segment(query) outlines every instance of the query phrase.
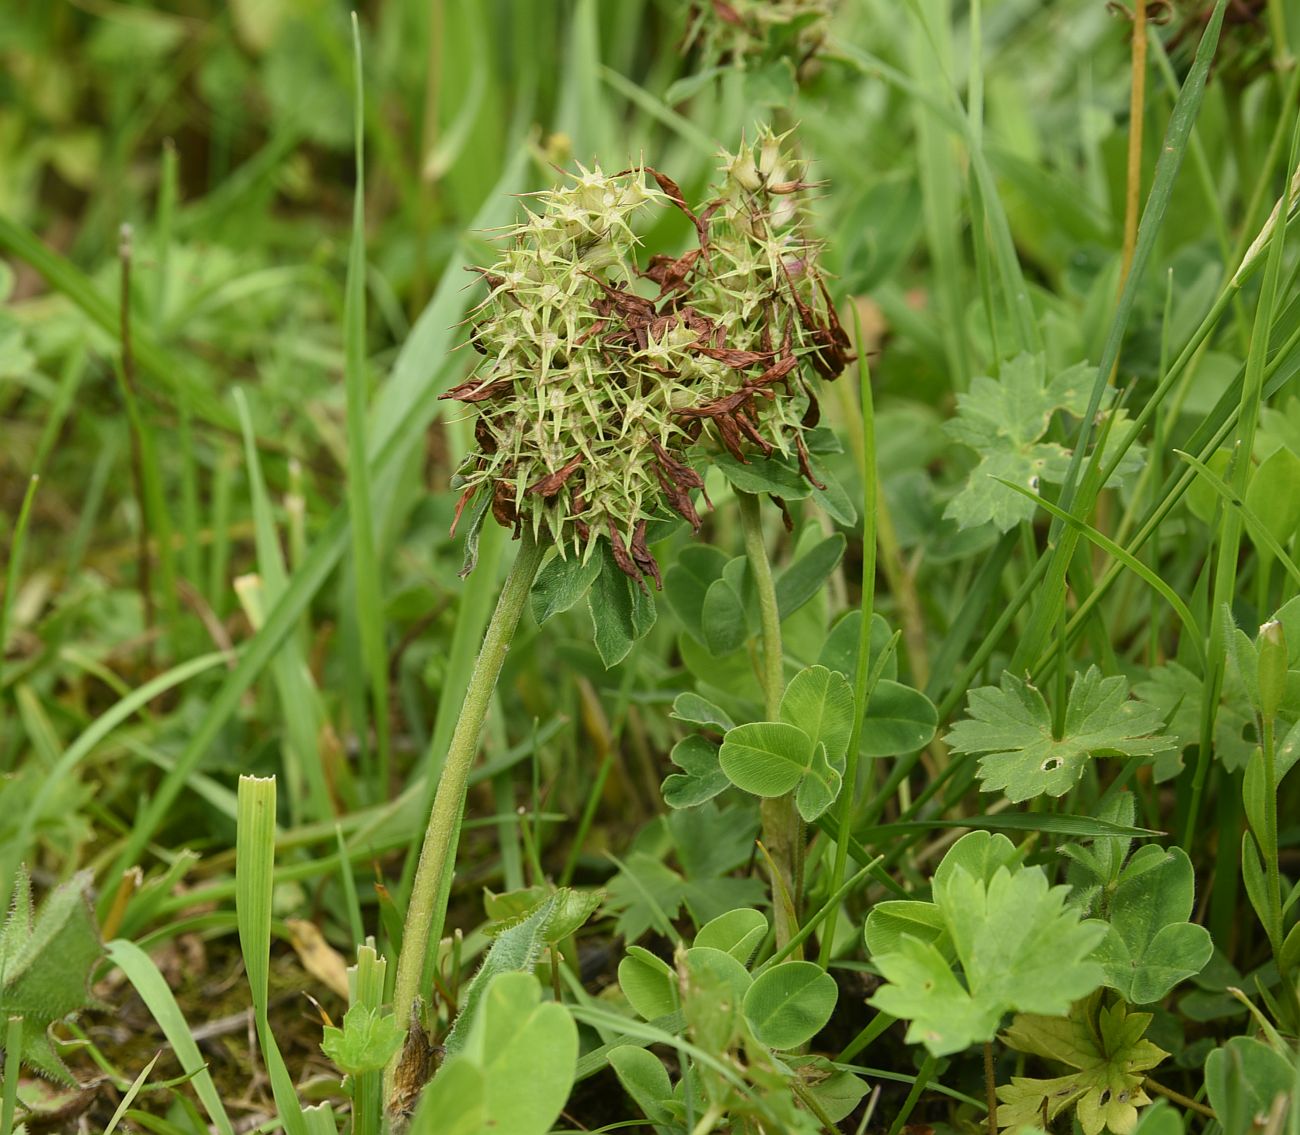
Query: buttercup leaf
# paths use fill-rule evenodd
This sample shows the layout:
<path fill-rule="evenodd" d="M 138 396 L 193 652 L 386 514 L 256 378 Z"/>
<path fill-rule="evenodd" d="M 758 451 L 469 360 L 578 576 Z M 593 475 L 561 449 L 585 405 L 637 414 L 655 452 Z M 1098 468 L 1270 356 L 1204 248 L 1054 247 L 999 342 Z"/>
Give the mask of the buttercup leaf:
<path fill-rule="evenodd" d="M 1127 681 L 1119 676 L 1103 678 L 1096 666 L 1076 677 L 1069 694 L 1061 737 L 1054 735 L 1052 715 L 1040 690 L 1013 675 L 1004 673 L 1000 687 L 982 687 L 969 692 L 969 717 L 955 725 L 945 740 L 956 753 L 979 753 L 979 776 L 984 791 L 1002 791 L 1015 803 L 1045 794 L 1060 797 L 1080 780 L 1087 762 L 1098 756 L 1154 756 L 1174 746 L 1170 738 L 1156 734 L 1163 722 L 1156 708 L 1129 698 Z"/>
<path fill-rule="evenodd" d="M 1079 911 L 1067 904 L 1068 887 L 1051 887 L 1042 868 L 996 866 L 987 880 L 974 875 L 961 863 L 970 850 L 961 846 L 977 835 L 985 851 L 992 847 L 985 833 L 971 833 L 948 851 L 955 864 L 936 875 L 933 890 L 937 919 L 908 911 L 909 920 L 922 924 L 922 937 L 913 936 L 897 919 L 895 910 L 868 916 L 867 939 L 886 949 L 872 957 L 887 982 L 869 1002 L 885 1012 L 910 1020 L 909 1041 L 923 1043 L 934 1055 L 946 1055 L 992 1038 L 1004 1013 L 1016 1011 L 1049 1015 L 1065 1013 L 1072 1002 L 1092 992 L 1103 982 L 1103 968 L 1089 957 L 1106 931 L 1105 923 L 1081 920 Z M 940 921 L 965 981 L 962 985 L 936 941 Z"/>
<path fill-rule="evenodd" d="M 1004 363 L 997 379 L 982 375 L 972 380 L 970 390 L 957 396 L 958 414 L 945 425 L 950 436 L 977 451 L 981 459 L 961 491 L 949 503 L 944 515 L 955 520 L 962 529 L 991 523 L 1003 532 L 1034 516 L 1035 502 L 997 482 L 999 477 L 1037 492 L 1041 482 L 1059 482 L 1065 478 L 1071 453 L 1060 445 L 1042 441 L 1054 414 L 1060 409 L 1077 416 L 1086 412 L 1093 371 L 1087 363 L 1079 363 L 1048 379 L 1043 355 L 1022 354 Z M 1117 478 L 1141 464 L 1137 448 L 1129 450 L 1125 463 L 1115 472 Z M 1110 431 L 1113 438 L 1120 422 Z"/>
<path fill-rule="evenodd" d="M 1075 1107 L 1085 1135 L 1099 1135 L 1105 1129 L 1117 1135 L 1131 1135 L 1138 1123 L 1138 1109 L 1152 1102 L 1143 1089 L 1146 1074 L 1169 1055 L 1143 1037 L 1152 1020 L 1151 1014 L 1130 1012 L 1122 1002 L 1103 1009 L 1093 1018 L 1095 998 L 1078 1003 L 1068 1018 L 1051 1018 L 1026 1014 L 1017 1016 L 1001 1038 L 1010 1048 L 1064 1064 L 1076 1071 L 1049 1080 L 1014 1076 L 1010 1085 L 998 1087 L 998 1126 L 1038 1125 L 1045 1110 L 1049 1122 L 1071 1107 Z"/>

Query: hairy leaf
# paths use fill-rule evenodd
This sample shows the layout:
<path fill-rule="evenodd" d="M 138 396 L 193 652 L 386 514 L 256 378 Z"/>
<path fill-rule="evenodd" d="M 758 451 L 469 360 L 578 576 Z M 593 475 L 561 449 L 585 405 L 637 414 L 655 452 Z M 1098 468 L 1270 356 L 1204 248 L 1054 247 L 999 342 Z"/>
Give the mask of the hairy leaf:
<path fill-rule="evenodd" d="M 72 1084 L 73 1078 L 57 1055 L 47 1033 L 51 1025 L 97 1003 L 88 993 L 90 973 L 103 951 L 88 896 L 92 876 L 87 871 L 54 888 L 37 911 L 33 912 L 30 879 L 24 869 L 16 877 L 12 908 L 0 933 L 0 1006 L 5 1017 L 22 1017 L 22 1061 L 50 1079 Z M 5 1039 L 0 1029 L 0 1048 Z"/>

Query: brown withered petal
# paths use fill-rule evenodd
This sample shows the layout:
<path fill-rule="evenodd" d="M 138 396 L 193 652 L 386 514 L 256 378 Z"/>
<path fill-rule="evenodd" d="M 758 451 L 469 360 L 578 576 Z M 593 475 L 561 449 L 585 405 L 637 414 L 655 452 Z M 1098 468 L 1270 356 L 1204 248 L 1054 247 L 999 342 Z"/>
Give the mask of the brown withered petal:
<path fill-rule="evenodd" d="M 656 465 L 654 471 L 663 492 L 664 500 L 675 513 L 690 524 L 693 532 L 698 533 L 702 523 L 688 492 L 674 481 L 660 466 Z"/>
<path fill-rule="evenodd" d="M 657 561 L 647 547 L 646 536 L 647 523 L 643 518 L 635 525 L 631 548 L 632 556 L 639 570 L 654 579 L 656 590 L 662 590 L 662 579 Z"/>
<path fill-rule="evenodd" d="M 774 496 L 769 497 L 777 506 L 781 512 L 783 524 L 787 532 L 792 532 L 794 526 L 793 519 L 786 501 L 782 498 Z"/>
<path fill-rule="evenodd" d="M 613 518 L 608 518 L 607 527 L 611 551 L 616 564 L 625 574 L 637 582 L 641 587 L 643 591 L 649 591 L 645 587 L 642 573 L 635 560 L 629 553 L 625 543 L 614 522 Z"/>
<path fill-rule="evenodd" d="M 519 532 L 520 519 L 514 503 L 513 484 L 510 480 L 501 479 L 494 483 L 491 508 L 494 518 L 502 527 L 512 528 Z"/>
<path fill-rule="evenodd" d="M 734 369 L 744 369 L 766 361 L 770 356 L 756 351 L 702 346 L 697 348 L 699 353 Z"/>
<path fill-rule="evenodd" d="M 481 416 L 476 421 L 474 431 L 475 440 L 481 453 L 488 455 L 494 454 L 498 448 L 497 443 L 487 419 Z"/>
<path fill-rule="evenodd" d="M 525 492 L 529 494 L 538 494 L 548 500 L 558 494 L 574 471 L 580 466 L 583 460 L 583 454 L 577 454 L 568 462 L 559 469 L 540 478 L 527 487 Z"/>
<path fill-rule="evenodd" d="M 813 332 L 812 338 L 816 348 L 810 355 L 810 360 L 814 368 L 823 379 L 833 382 L 847 367 L 847 358 L 835 340 L 831 330 L 823 327 Z"/>
<path fill-rule="evenodd" d="M 459 498 L 456 504 L 452 523 L 449 532 L 449 537 L 453 539 L 464 509 L 469 502 L 478 490 L 478 486 L 471 486 L 464 491 Z"/>
<path fill-rule="evenodd" d="M 652 302 L 631 292 L 609 284 L 592 273 L 583 271 L 583 275 L 597 283 L 613 306 L 613 310 L 648 321 L 657 313 Z M 606 314 L 596 305 L 597 314 Z"/>
<path fill-rule="evenodd" d="M 819 288 L 826 304 L 829 327 L 834 341 L 841 350 L 847 353 L 851 351 L 851 340 L 840 322 L 835 306 L 823 279 L 819 274 L 817 280 Z"/>
<path fill-rule="evenodd" d="M 708 236 L 706 222 L 696 215 L 687 203 L 681 190 L 670 177 L 651 167 L 645 167 L 647 172 L 653 177 L 661 189 L 692 223 L 696 230 L 701 252 L 708 261 Z"/>
<path fill-rule="evenodd" d="M 750 464 L 744 451 L 741 434 L 737 424 L 729 414 L 720 414 L 713 419 L 725 448 L 742 464 Z"/>
<path fill-rule="evenodd" d="M 697 407 L 684 407 L 674 411 L 676 415 L 689 418 L 717 418 L 730 415 L 752 397 L 752 392 L 747 386 L 731 394 Z"/>
<path fill-rule="evenodd" d="M 707 259 L 708 250 L 707 231 L 713 216 L 724 204 L 720 198 L 708 204 L 699 215 L 697 230 L 702 230 L 704 238 L 700 240 Z"/>
<path fill-rule="evenodd" d="M 819 424 L 821 415 L 819 402 L 814 392 L 805 384 L 800 383 L 808 399 L 807 407 L 801 419 L 801 425 L 806 428 L 814 428 Z"/>
<path fill-rule="evenodd" d="M 825 184 L 824 182 L 805 182 L 800 180 L 780 183 L 768 183 L 765 187 L 767 191 L 775 195 L 788 195 Z"/>
<path fill-rule="evenodd" d="M 742 26 L 743 22 L 738 12 L 724 0 L 711 0 L 711 5 L 716 16 L 721 20 L 734 26 Z"/>
<path fill-rule="evenodd" d="M 802 475 L 813 485 L 820 490 L 826 490 L 826 485 L 818 480 L 811 470 L 809 454 L 805 443 L 801 435 L 796 435 L 796 441 L 799 464 Z"/>
<path fill-rule="evenodd" d="M 747 382 L 747 386 L 756 389 L 760 387 L 767 386 L 786 378 L 799 365 L 796 357 L 791 356 L 779 360 L 761 374 Z"/>
<path fill-rule="evenodd" d="M 810 332 L 820 331 L 821 325 L 817 320 L 814 313 L 799 294 L 798 289 L 795 285 L 794 280 L 790 266 L 785 261 L 781 261 L 782 269 L 788 283 L 790 295 L 804 328 Z"/>
<path fill-rule="evenodd" d="M 651 437 L 649 440 L 658 462 L 665 472 L 677 482 L 688 488 L 704 489 L 704 480 L 689 463 L 674 458 L 668 450 L 655 438 Z"/>
<path fill-rule="evenodd" d="M 643 275 L 660 286 L 659 300 L 678 291 L 685 290 L 689 276 L 701 254 L 701 250 L 696 248 L 677 258 L 662 254 L 653 255 Z"/>
<path fill-rule="evenodd" d="M 465 270 L 480 276 L 488 285 L 490 289 L 495 290 L 503 286 L 506 282 L 505 277 L 494 273 L 487 269 L 480 266 L 470 265 L 472 266 L 466 266 Z"/>
<path fill-rule="evenodd" d="M 439 396 L 440 400 L 451 399 L 466 403 L 478 403 L 505 394 L 513 385 L 513 378 L 504 378 L 486 384 L 475 380 L 468 381 L 446 391 Z"/>
<path fill-rule="evenodd" d="M 736 422 L 743 433 L 758 446 L 765 456 L 769 456 L 773 451 L 773 446 L 765 439 L 745 412 L 743 408 L 738 408 L 733 415 Z"/>
<path fill-rule="evenodd" d="M 704 491 L 704 481 L 691 466 L 674 458 L 656 439 L 651 438 L 650 443 L 656 455 L 654 471 L 666 501 L 673 511 L 691 524 L 693 532 L 699 532 L 701 521 L 688 491 L 694 487 Z"/>

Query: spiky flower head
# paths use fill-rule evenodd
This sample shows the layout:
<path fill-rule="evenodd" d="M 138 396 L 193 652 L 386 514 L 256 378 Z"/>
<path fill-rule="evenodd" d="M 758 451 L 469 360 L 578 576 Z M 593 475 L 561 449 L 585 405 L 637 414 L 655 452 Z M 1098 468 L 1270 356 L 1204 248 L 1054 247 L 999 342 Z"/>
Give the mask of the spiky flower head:
<path fill-rule="evenodd" d="M 443 395 L 476 407 L 475 446 L 454 481 L 463 491 L 456 516 L 477 496 L 500 524 L 553 541 L 560 555 L 587 555 L 605 538 L 616 562 L 631 578 L 660 577 L 646 538 L 648 522 L 676 513 L 697 529 L 701 523 L 691 493 L 704 487 L 690 459 L 719 444 L 744 463 L 753 452 L 787 456 L 812 480 L 804 433 L 818 418 L 808 370 L 833 379 L 845 366 L 847 344 L 816 266 L 819 245 L 806 235 L 801 167 L 782 152 L 781 139 L 764 130 L 754 145 L 724 156 L 718 195 L 697 215 L 670 178 L 650 168 L 635 168 L 611 175 L 581 167 L 565 183 L 535 195 L 538 208 L 509 232 L 506 251 L 490 269 L 480 270 L 490 293 L 474 314 L 471 343 L 484 356 L 469 380 Z M 641 269 L 633 221 L 640 215 L 667 208 L 680 209 L 693 223 L 696 246 L 680 256 L 652 256 Z"/>

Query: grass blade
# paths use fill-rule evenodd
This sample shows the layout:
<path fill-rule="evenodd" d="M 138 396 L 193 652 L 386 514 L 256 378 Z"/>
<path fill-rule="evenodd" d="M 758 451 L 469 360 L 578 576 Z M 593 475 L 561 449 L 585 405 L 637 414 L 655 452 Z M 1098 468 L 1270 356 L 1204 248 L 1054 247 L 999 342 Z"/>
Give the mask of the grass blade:
<path fill-rule="evenodd" d="M 30 522 L 32 506 L 40 478 L 34 474 L 29 480 L 18 514 L 10 543 L 10 552 L 6 572 L 5 592 L 0 604 L 0 679 L 2 679 L 6 650 L 9 621 L 18 587 L 28 527 Z M 0 725 L 3 725 L 4 701 L 0 696 Z M 0 689 L 4 685 L 0 680 Z"/>
<path fill-rule="evenodd" d="M 1059 499 L 1062 510 L 1089 513 L 1093 502 L 1089 494 L 1075 507 L 1085 455 L 1100 407 L 1120 352 L 1148 262 L 1155 247 L 1203 96 L 1228 0 L 1218 0 L 1200 42 L 1192 68 L 1180 91 L 1164 138 L 1151 190 L 1139 224 L 1131 269 L 1123 287 L 1097 368 L 1087 409 L 1082 418 Z M 1078 534 L 1058 519 L 1053 521 L 1049 572 L 1033 609 L 1029 623 L 1016 648 L 1009 669 L 1018 673 L 1044 654 L 1065 599 L 1066 571 L 1077 545 Z"/>
<path fill-rule="evenodd" d="M 42 276 L 51 287 L 68 297 L 91 321 L 116 340 L 120 334 L 118 311 L 113 303 L 103 295 L 91 279 L 67 259 L 57 254 L 26 228 L 10 217 L 0 214 L 0 249 L 27 263 Z M 208 385 L 197 379 L 181 361 L 158 343 L 151 333 L 144 328 L 133 329 L 133 351 L 137 364 L 153 381 L 176 397 L 182 389 L 190 399 L 192 407 L 213 425 L 234 430 L 234 416 L 213 394 Z"/>
<path fill-rule="evenodd" d="M 126 975 L 165 1035 L 184 1071 L 192 1077 L 191 1082 L 213 1125 L 221 1135 L 234 1135 L 234 1128 L 226 1112 L 185 1018 L 164 978 L 151 958 L 133 942 L 117 939 L 106 945 L 107 956 Z"/>
<path fill-rule="evenodd" d="M 355 11 L 352 15 L 354 73 L 355 182 L 351 238 L 346 279 L 344 329 L 348 451 L 347 494 L 350 523 L 355 602 L 363 665 L 369 680 L 377 753 L 377 785 L 372 786 L 372 798 L 387 799 L 390 784 L 389 691 L 387 660 L 384 642 L 384 616 L 371 503 L 370 467 L 367 458 L 366 425 L 365 323 L 366 317 L 365 276 L 366 269 L 364 191 L 364 97 L 360 34 Z"/>
<path fill-rule="evenodd" d="M 57 759 L 43 779 L 34 797 L 20 818 L 17 831 L 0 852 L 0 897 L 4 898 L 3 907 L 8 905 L 9 889 L 18 863 L 31 843 L 36 825 L 45 812 L 48 800 L 71 775 L 82 760 L 106 737 L 122 723 L 146 706 L 156 697 L 225 662 L 228 658 L 224 653 L 214 652 L 192 659 L 158 676 L 129 694 L 97 717 Z M 108 877 L 120 878 L 120 872 Z"/>
<path fill-rule="evenodd" d="M 1182 598 L 1154 571 L 1120 546 L 1090 525 L 1024 486 L 1005 478 L 996 477 L 999 482 L 1032 500 L 1057 520 L 1084 536 L 1139 577 L 1166 600 L 1179 616 L 1190 635 L 1189 640 L 1197 651 L 1200 658 L 1204 662 L 1203 633 L 1197 620 Z"/>

